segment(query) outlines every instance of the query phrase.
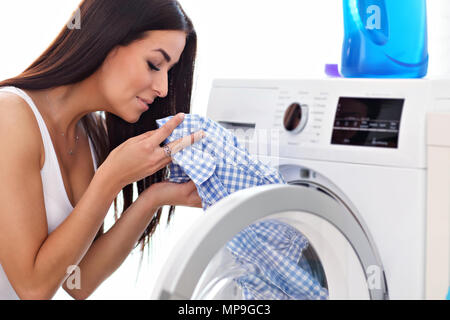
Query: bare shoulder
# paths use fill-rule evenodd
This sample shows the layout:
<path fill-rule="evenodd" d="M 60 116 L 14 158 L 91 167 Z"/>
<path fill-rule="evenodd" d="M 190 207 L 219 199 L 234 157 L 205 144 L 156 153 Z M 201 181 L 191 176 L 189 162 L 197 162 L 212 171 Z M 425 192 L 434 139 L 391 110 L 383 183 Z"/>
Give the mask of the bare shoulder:
<path fill-rule="evenodd" d="M 39 127 L 35 116 L 31 108 L 26 101 L 19 96 L 15 94 L 7 92 L 0 92 L 0 144 L 2 148 L 8 147 L 12 145 L 20 146 L 25 150 L 26 148 L 28 156 L 41 158 L 43 146 Z"/>
<path fill-rule="evenodd" d="M 9 120 L 11 121 L 18 120 L 14 117 L 22 117 L 21 120 L 26 121 L 34 120 L 34 116 L 33 112 L 31 108 L 25 100 L 21 97 L 15 94 L 8 92 L 0 92 L 0 111 L 2 116 L 0 120 L 6 122 Z M 4 117 L 9 116 L 11 117 Z"/>

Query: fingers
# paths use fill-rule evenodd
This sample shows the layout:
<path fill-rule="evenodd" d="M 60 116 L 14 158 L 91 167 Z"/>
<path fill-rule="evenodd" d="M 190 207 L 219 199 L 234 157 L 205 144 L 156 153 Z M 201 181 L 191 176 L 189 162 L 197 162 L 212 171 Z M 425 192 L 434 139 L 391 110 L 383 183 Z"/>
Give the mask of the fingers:
<path fill-rule="evenodd" d="M 190 146 L 204 138 L 207 134 L 203 131 L 199 131 L 190 135 L 177 140 L 170 143 L 161 148 L 161 147 L 156 148 L 155 152 L 159 155 L 160 160 L 157 165 L 158 168 L 162 168 L 166 166 L 172 162 L 172 157 L 177 153 L 189 146 Z M 151 137 L 152 141 L 152 145 L 154 143 L 159 145 L 167 139 L 178 126 L 182 123 L 184 119 L 184 113 L 180 113 L 168 120 L 165 125 L 156 130 L 147 132 L 142 135 L 143 139 Z"/>
<path fill-rule="evenodd" d="M 173 131 L 184 119 L 184 115 L 183 113 L 179 113 L 166 123 L 165 125 L 158 129 L 154 130 L 148 131 L 135 137 L 137 141 L 140 141 L 148 138 L 156 134 L 157 141 L 158 145 L 162 142 L 169 136 L 171 135 Z"/>
<path fill-rule="evenodd" d="M 157 143 L 160 144 L 168 138 L 172 133 L 175 129 L 177 127 L 183 122 L 184 118 L 184 113 L 179 113 L 168 121 L 167 121 L 165 125 L 164 125 L 158 129 L 156 131 L 154 135 L 155 138 Z"/>
<path fill-rule="evenodd" d="M 206 133 L 201 130 L 180 139 L 172 142 L 161 148 L 156 151 L 160 153 L 161 161 L 159 167 L 163 168 L 172 162 L 173 155 L 179 152 L 185 148 L 197 142 L 206 137 Z M 165 151 L 164 147 L 168 147 L 170 151 L 170 157 Z"/>
<path fill-rule="evenodd" d="M 200 197 L 196 186 L 194 182 L 192 180 L 189 182 L 190 186 L 189 184 L 190 193 L 188 197 L 189 197 L 189 203 L 191 203 L 191 205 L 189 206 L 193 207 L 202 208 L 202 201 L 201 197 Z"/>
<path fill-rule="evenodd" d="M 185 148 L 190 146 L 204 138 L 206 136 L 205 132 L 201 131 L 199 131 L 187 136 L 182 138 L 178 140 L 172 142 L 166 145 L 170 148 L 172 156 Z"/>
<path fill-rule="evenodd" d="M 136 141 L 139 141 L 144 140 L 150 137 L 154 134 L 155 134 L 156 130 L 151 130 L 153 131 L 148 131 L 140 135 L 136 136 Z"/>

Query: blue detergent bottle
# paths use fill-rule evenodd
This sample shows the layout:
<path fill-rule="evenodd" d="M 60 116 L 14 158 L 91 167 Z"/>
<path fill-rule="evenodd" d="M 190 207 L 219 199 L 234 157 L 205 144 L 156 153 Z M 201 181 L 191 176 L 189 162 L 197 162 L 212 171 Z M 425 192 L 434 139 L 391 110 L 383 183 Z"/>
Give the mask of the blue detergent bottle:
<path fill-rule="evenodd" d="M 427 25 L 426 0 L 343 0 L 345 36 L 343 45 L 341 74 L 346 77 L 357 78 L 420 78 L 425 76 L 428 68 Z"/>

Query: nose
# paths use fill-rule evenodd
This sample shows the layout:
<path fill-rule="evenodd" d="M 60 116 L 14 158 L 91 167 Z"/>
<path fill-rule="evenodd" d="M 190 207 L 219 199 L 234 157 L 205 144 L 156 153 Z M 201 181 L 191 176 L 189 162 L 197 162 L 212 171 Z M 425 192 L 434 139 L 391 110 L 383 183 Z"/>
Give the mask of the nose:
<path fill-rule="evenodd" d="M 168 76 L 166 72 L 161 72 L 153 79 L 152 88 L 154 90 L 158 97 L 163 98 L 167 96 L 168 92 Z"/>

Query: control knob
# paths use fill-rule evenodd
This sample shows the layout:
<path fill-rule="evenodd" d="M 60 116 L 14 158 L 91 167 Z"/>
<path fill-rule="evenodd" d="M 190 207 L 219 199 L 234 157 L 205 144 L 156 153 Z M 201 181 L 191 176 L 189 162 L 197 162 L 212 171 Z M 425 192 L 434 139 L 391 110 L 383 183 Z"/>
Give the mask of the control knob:
<path fill-rule="evenodd" d="M 285 129 L 289 132 L 296 134 L 300 133 L 306 126 L 308 119 L 308 105 L 302 104 L 295 102 L 290 105 L 287 109 L 284 115 L 283 124 Z"/>

